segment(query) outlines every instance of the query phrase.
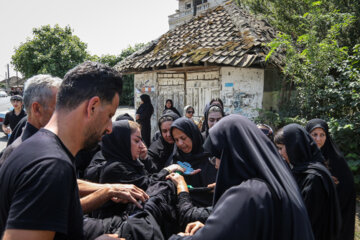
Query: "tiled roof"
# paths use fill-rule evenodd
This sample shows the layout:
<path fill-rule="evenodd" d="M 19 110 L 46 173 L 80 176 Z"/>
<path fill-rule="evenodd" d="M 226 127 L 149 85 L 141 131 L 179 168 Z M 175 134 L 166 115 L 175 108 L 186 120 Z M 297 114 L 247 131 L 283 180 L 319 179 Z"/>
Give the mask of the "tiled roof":
<path fill-rule="evenodd" d="M 240 67 L 249 67 L 255 65 L 265 66 L 265 57 L 269 49 L 262 43 L 268 43 L 275 37 L 276 32 L 266 21 L 257 19 L 244 9 L 231 1 L 215 8 L 211 9 L 199 16 L 194 18 L 190 21 L 167 32 L 158 39 L 153 41 L 143 48 L 117 64 L 115 67 L 119 72 L 138 72 L 156 68 L 175 67 L 182 66 L 183 64 L 192 65 L 204 65 L 205 62 L 209 65 L 224 65 Z M 266 62 L 280 67 L 281 62 L 275 54 Z"/>

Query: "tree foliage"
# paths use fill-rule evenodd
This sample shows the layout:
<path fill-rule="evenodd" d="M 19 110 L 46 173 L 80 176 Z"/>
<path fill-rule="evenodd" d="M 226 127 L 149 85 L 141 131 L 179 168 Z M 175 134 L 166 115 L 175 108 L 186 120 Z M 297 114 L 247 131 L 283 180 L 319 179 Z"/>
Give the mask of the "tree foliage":
<path fill-rule="evenodd" d="M 101 57 L 94 55 L 90 57 L 89 56 L 89 60 L 100 62 L 112 67 L 116 65 L 116 64 L 132 54 L 133 53 L 138 50 L 145 46 L 146 45 L 142 43 L 138 43 L 133 46 L 129 45 L 126 49 L 123 49 L 119 55 L 110 55 L 112 54 L 101 55 Z"/>
<path fill-rule="evenodd" d="M 67 71 L 85 60 L 87 56 L 87 45 L 76 36 L 72 34 L 73 30 L 67 25 L 64 29 L 58 25 L 52 27 L 49 25 L 33 28 L 33 35 L 32 39 L 28 38 L 25 43 L 21 43 L 20 46 L 15 49 L 15 53 L 12 57 L 12 63 L 17 71 L 21 72 L 24 77 L 27 78 L 37 74 L 50 74 L 54 76 L 63 77 Z"/>
<path fill-rule="evenodd" d="M 100 57 L 96 55 L 90 56 L 89 56 L 88 60 L 100 62 L 112 67 L 116 65 L 116 64 L 132 54 L 136 51 L 140 49 L 146 45 L 142 43 L 138 43 L 133 46 L 128 46 L 128 48 L 122 50 L 120 54 L 118 55 L 110 55 L 112 54 L 103 55 Z M 133 73 L 128 75 L 123 75 L 123 87 L 122 94 L 120 100 L 120 105 L 134 105 L 134 77 Z"/>
<path fill-rule="evenodd" d="M 253 12 L 263 14 L 274 27 L 279 30 L 278 36 L 269 44 L 270 50 L 267 60 L 275 51 L 285 55 L 283 74 L 288 86 L 295 86 L 295 91 L 283 106 L 282 111 L 278 114 L 262 114 L 261 117 L 270 118 L 281 125 L 300 118 L 303 122 L 316 117 L 326 119 L 329 123 L 330 129 L 335 139 L 345 154 L 351 167 L 360 183 L 360 45 L 360 1 L 331 0 L 325 1 L 301 0 L 297 1 L 283 0 L 245 0 L 241 2 L 246 4 Z"/>

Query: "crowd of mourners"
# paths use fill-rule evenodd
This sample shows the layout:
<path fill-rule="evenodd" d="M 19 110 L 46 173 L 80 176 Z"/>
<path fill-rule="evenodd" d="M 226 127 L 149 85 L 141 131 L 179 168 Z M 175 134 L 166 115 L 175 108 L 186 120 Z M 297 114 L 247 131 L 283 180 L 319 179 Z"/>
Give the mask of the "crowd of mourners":
<path fill-rule="evenodd" d="M 310 120 L 305 128 L 297 124 L 289 124 L 275 132 L 266 124 L 256 124 L 245 117 L 235 114 L 226 115 L 221 99 L 212 99 L 205 107 L 202 119 L 198 123 L 193 117 L 196 109 L 188 104 L 181 114 L 170 99 L 166 100 L 164 110 L 158 120 L 158 130 L 151 139 L 151 118 L 154 112 L 150 96 L 145 94 L 141 95 L 141 103 L 134 118 L 128 114 L 117 116 L 116 121 L 111 122 L 121 98 L 122 78 L 114 69 L 100 63 L 84 62 L 68 72 L 63 80 L 49 75 L 36 75 L 25 82 L 23 102 L 27 115 L 11 128 L 12 133 L 7 146 L 1 153 L 0 164 L 0 235 L 2 239 L 125 239 L 129 240 L 198 239 L 326 240 L 353 240 L 355 221 L 355 190 L 353 176 L 341 152 L 332 139 L 326 121 L 319 119 Z"/>

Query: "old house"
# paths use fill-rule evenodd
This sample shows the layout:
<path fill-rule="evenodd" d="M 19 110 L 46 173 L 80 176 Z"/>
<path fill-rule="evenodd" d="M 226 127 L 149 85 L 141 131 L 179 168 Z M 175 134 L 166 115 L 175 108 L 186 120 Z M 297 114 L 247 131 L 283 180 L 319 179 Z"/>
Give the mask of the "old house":
<path fill-rule="evenodd" d="M 257 115 L 257 109 L 276 109 L 277 105 L 278 87 L 280 78 L 278 73 L 281 62 L 275 55 L 266 62 L 265 58 L 269 50 L 264 44 L 270 42 L 275 36 L 276 32 L 266 21 L 257 19 L 246 10 L 240 7 L 235 2 L 227 2 L 211 8 L 209 2 L 199 1 L 203 4 L 208 4 L 208 8 L 189 20 L 185 19 L 183 24 L 171 27 L 169 31 L 143 48 L 116 65 L 116 69 L 123 73 L 134 73 L 135 99 L 135 107 L 139 107 L 139 96 L 144 93 L 150 94 L 155 110 L 152 121 L 153 131 L 157 128 L 156 121 L 163 111 L 166 98 L 173 99 L 175 107 L 182 113 L 185 105 L 192 105 L 195 110 L 194 118 L 202 117 L 205 105 L 213 98 L 219 97 L 223 100 L 225 111 L 229 113 L 237 113 L 252 117 Z M 194 1 L 188 0 L 179 0 L 180 9 L 176 16 L 182 18 L 181 12 L 187 9 L 180 4 L 186 4 Z M 169 17 L 170 21 L 175 15 Z"/>

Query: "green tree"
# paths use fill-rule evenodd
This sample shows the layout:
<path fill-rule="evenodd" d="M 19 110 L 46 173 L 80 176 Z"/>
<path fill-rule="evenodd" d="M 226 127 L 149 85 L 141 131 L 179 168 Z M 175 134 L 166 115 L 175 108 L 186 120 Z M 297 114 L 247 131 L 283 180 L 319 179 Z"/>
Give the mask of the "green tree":
<path fill-rule="evenodd" d="M 112 54 L 102 55 L 100 57 L 96 55 L 88 56 L 87 60 L 100 62 L 106 64 L 111 67 L 115 66 L 116 64 L 132 54 L 138 50 L 145 46 L 146 45 L 142 43 L 138 43 L 133 46 L 129 45 L 126 49 L 123 49 L 119 55 L 110 55 Z M 134 77 L 133 73 L 128 75 L 123 75 L 123 85 L 122 94 L 120 100 L 120 105 L 134 105 Z"/>
<path fill-rule="evenodd" d="M 20 46 L 15 49 L 15 53 L 12 57 L 12 63 L 17 71 L 21 72 L 26 79 L 37 74 L 45 74 L 45 73 L 60 77 L 62 78 L 68 70 L 69 70 L 85 60 L 88 55 L 86 50 L 88 45 L 81 41 L 77 36 L 73 35 L 73 30 L 68 26 L 61 28 L 58 24 L 51 28 L 50 24 L 39 28 L 33 28 L 33 35 L 32 39 L 27 39 L 25 43 L 21 43 Z"/>
<path fill-rule="evenodd" d="M 123 49 L 119 55 L 105 54 L 107 55 L 101 55 L 101 57 L 94 55 L 88 57 L 88 60 L 100 62 L 112 67 L 116 65 L 116 64 L 132 54 L 133 53 L 138 50 L 145 46 L 146 45 L 142 43 L 138 43 L 133 46 L 129 45 L 126 49 Z"/>
<path fill-rule="evenodd" d="M 352 170 L 354 171 L 357 183 L 360 183 L 360 53 L 360 1 L 330 0 L 326 1 L 302 0 L 297 1 L 283 0 L 245 0 L 240 2 L 247 4 L 252 11 L 263 14 L 280 33 L 269 45 L 270 49 L 267 60 L 275 53 L 279 53 L 285 56 L 283 72 L 287 86 L 294 86 L 297 91 L 289 91 L 293 94 L 283 94 L 291 97 L 286 99 L 286 103 L 279 114 L 262 114 L 262 117 L 273 118 L 280 128 L 285 123 L 298 120 L 305 122 L 313 117 L 322 118 L 328 121 L 331 132 L 345 155 Z"/>

